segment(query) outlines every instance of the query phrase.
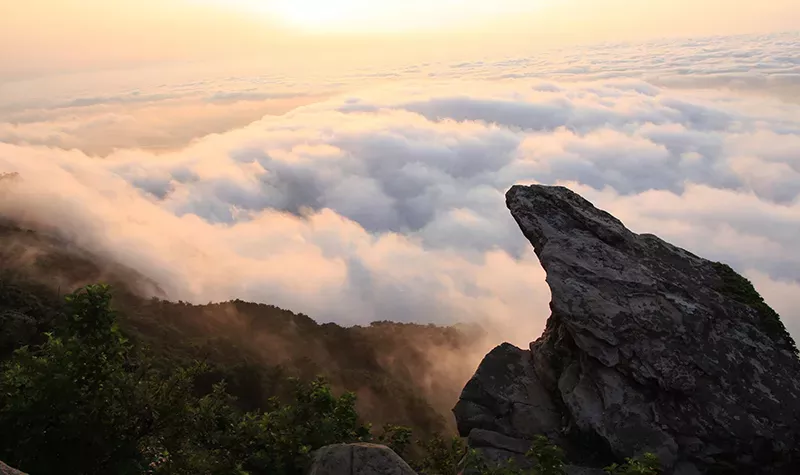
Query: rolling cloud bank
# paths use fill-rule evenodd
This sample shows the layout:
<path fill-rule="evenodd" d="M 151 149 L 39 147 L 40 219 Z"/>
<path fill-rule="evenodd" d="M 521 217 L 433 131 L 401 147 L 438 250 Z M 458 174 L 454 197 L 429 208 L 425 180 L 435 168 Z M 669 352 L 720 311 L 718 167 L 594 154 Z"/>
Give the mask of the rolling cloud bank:
<path fill-rule="evenodd" d="M 504 192 L 514 183 L 566 184 L 638 232 L 650 232 L 707 258 L 726 261 L 750 278 L 783 319 L 795 338 L 800 338 L 800 249 L 800 35 L 786 34 L 600 46 L 535 54 L 529 57 L 451 64 L 427 64 L 380 71 L 358 71 L 299 83 L 282 74 L 218 77 L 207 71 L 177 71 L 166 81 L 152 73 L 138 84 L 113 73 L 7 82 L 0 88 L 0 173 L 19 173 L 19 180 L 0 180 L 0 214 L 64 234 L 80 244 L 144 273 L 162 286 L 170 298 L 198 302 L 236 298 L 270 303 L 326 321 L 353 324 L 382 320 L 446 323 L 476 321 L 491 327 L 521 346 L 539 336 L 548 315 L 549 292 L 539 263 L 505 207 Z"/>

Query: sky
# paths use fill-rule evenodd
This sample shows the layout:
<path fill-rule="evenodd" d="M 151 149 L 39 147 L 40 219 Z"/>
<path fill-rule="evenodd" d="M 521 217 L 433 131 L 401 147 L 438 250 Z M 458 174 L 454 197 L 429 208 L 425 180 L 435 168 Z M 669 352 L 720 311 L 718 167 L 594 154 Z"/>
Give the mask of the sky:
<path fill-rule="evenodd" d="M 63 235 L 104 256 L 130 266 L 159 283 L 171 298 L 200 303 L 238 298 L 273 304 L 323 320 L 355 325 L 382 320 L 442 323 L 479 322 L 498 330 L 503 338 L 523 346 L 540 334 L 549 313 L 544 271 L 504 205 L 504 192 L 515 183 L 563 184 L 615 215 L 634 231 L 652 233 L 705 257 L 728 262 L 752 281 L 800 339 L 800 250 L 800 33 L 800 8 L 795 1 L 650 1 L 608 0 L 368 2 L 360 1 L 153 0 L 0 2 L 0 88 L 0 173 L 18 172 L 19 180 L 0 180 L 0 214 Z"/>
<path fill-rule="evenodd" d="M 0 4 L 0 58 L 4 58 L 0 73 L 20 75 L 56 71 L 129 66 L 168 61 L 205 61 L 226 58 L 248 59 L 301 67 L 309 61 L 329 67 L 342 64 L 452 59 L 470 56 L 526 53 L 539 47 L 605 41 L 628 41 L 659 37 L 777 32 L 797 28 L 800 19 L 796 0 L 587 0 L 114 0 L 31 0 L 25 1 L 3 0 Z"/>

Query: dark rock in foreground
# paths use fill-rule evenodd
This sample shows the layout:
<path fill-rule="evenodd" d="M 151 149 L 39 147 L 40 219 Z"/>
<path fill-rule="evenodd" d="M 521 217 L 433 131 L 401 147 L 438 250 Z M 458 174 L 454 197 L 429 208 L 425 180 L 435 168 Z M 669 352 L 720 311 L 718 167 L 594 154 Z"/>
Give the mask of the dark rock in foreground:
<path fill-rule="evenodd" d="M 487 355 L 454 408 L 460 433 L 492 460 L 515 458 L 536 434 L 545 434 L 564 446 L 571 463 L 593 467 L 646 452 L 657 453 L 666 469 L 675 473 L 800 473 L 800 366 L 795 345 L 778 318 L 744 278 L 725 265 L 705 260 L 651 235 L 635 235 L 618 220 L 564 187 L 514 186 L 507 194 L 507 206 L 540 259 L 552 292 L 551 315 L 544 334 L 525 351 L 504 343 Z"/>
<path fill-rule="evenodd" d="M 315 453 L 313 464 L 308 475 L 416 475 L 412 468 L 387 446 L 362 443 L 355 444 L 340 444 L 323 447 Z"/>
<path fill-rule="evenodd" d="M 26 474 L 22 472 L 12 468 L 0 461 L 0 475 L 26 475 Z"/>

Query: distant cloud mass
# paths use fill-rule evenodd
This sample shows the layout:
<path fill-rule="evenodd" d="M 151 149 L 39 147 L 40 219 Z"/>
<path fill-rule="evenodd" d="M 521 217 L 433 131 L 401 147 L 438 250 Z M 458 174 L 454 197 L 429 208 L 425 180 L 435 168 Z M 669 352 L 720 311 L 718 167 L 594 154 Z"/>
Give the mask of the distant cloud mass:
<path fill-rule="evenodd" d="M 652 233 L 705 257 L 725 261 L 750 278 L 783 319 L 796 338 L 800 338 L 800 249 L 800 34 L 783 34 L 597 46 L 501 60 L 417 65 L 391 71 L 369 70 L 297 84 L 282 76 L 199 77 L 180 84 L 155 84 L 82 93 L 76 88 L 58 90 L 56 80 L 39 96 L 12 93 L 31 89 L 24 83 L 8 85 L 2 92 L 17 99 L 0 109 L 0 172 L 18 172 L 21 180 L 0 184 L 0 213 L 65 235 L 156 280 L 172 298 L 200 302 L 238 298 L 275 304 L 326 321 L 354 324 L 385 320 L 445 323 L 472 321 L 488 324 L 517 345 L 534 340 L 544 327 L 550 297 L 539 262 L 505 208 L 504 191 L 515 183 L 563 184 L 620 218 L 632 231 Z"/>

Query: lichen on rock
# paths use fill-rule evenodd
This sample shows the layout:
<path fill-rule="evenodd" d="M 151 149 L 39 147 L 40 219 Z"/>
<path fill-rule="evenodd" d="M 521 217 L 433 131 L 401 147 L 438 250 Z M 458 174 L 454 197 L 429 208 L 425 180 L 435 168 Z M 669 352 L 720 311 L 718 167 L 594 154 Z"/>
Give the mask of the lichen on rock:
<path fill-rule="evenodd" d="M 776 315 L 747 280 L 727 266 L 707 260 L 649 234 L 635 235 L 621 221 L 564 187 L 514 186 L 506 195 L 508 208 L 541 261 L 552 293 L 551 314 L 543 335 L 525 351 L 504 344 L 485 357 L 454 410 L 462 436 L 481 429 L 524 441 L 541 432 L 564 445 L 571 462 L 597 468 L 607 461 L 656 452 L 668 473 L 699 473 L 733 467 L 740 473 L 800 473 L 800 365 L 795 344 Z"/>
<path fill-rule="evenodd" d="M 416 475 L 412 468 L 392 450 L 386 446 L 364 443 L 356 443 L 352 444 L 339 444 L 322 447 L 314 454 L 312 466 L 309 471 L 309 475 Z"/>

